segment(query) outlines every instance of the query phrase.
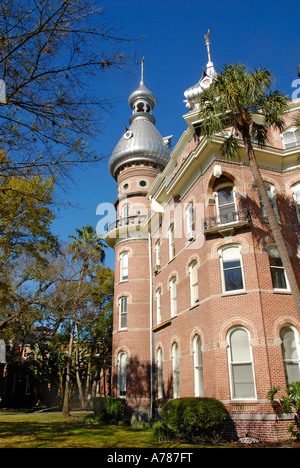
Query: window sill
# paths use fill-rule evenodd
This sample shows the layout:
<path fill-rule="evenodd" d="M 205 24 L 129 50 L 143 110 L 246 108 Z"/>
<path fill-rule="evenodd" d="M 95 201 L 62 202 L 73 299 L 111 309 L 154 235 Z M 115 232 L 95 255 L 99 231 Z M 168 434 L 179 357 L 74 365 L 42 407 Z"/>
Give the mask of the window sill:
<path fill-rule="evenodd" d="M 235 290 L 237 291 L 233 291 L 223 292 L 221 295 L 221 297 L 228 297 L 238 295 L 242 295 L 247 294 L 247 291 L 245 290 Z"/>
<path fill-rule="evenodd" d="M 193 310 L 195 308 L 199 306 L 199 301 L 193 304 L 189 307 L 189 310 Z"/>
<path fill-rule="evenodd" d="M 291 291 L 288 289 L 273 289 L 273 293 L 276 294 L 278 294 L 291 295 Z"/>

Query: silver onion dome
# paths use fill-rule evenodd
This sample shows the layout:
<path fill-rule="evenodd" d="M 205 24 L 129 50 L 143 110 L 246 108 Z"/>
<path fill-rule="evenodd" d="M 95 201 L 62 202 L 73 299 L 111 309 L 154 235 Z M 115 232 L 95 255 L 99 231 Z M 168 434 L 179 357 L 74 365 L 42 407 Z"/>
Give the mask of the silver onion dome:
<path fill-rule="evenodd" d="M 123 166 L 130 163 L 139 162 L 144 162 L 154 164 L 165 167 L 169 160 L 170 150 L 170 138 L 163 138 L 155 127 L 155 119 L 151 112 L 156 104 L 156 98 L 154 94 L 146 88 L 143 79 L 143 61 L 142 64 L 142 77 L 139 88 L 129 95 L 128 103 L 132 110 L 132 114 L 129 120 L 130 126 L 125 132 L 119 141 L 111 155 L 109 162 L 109 169 L 112 176 L 115 177 L 118 170 Z"/>

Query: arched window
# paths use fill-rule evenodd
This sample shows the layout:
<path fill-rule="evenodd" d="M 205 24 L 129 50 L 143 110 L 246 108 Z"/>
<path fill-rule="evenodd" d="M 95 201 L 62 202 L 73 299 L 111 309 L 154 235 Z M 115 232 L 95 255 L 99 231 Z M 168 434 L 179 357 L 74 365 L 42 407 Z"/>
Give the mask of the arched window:
<path fill-rule="evenodd" d="M 157 397 L 159 398 L 163 398 L 163 356 L 161 348 L 159 348 L 157 352 L 157 386 Z"/>
<path fill-rule="evenodd" d="M 296 212 L 297 214 L 299 224 L 300 222 L 300 183 L 298 183 L 292 187 L 294 201 L 295 201 Z"/>
<path fill-rule="evenodd" d="M 124 204 L 121 210 L 121 217 L 125 222 L 129 216 L 129 206 L 128 204 Z"/>
<path fill-rule="evenodd" d="M 118 396 L 121 397 L 125 397 L 126 395 L 126 384 L 127 364 L 127 360 L 126 353 L 124 352 L 120 352 L 118 356 Z"/>
<path fill-rule="evenodd" d="M 175 239 L 174 224 L 171 224 L 170 228 L 169 226 L 169 233 L 168 231 L 169 239 L 169 260 L 172 260 L 175 256 Z"/>
<path fill-rule="evenodd" d="M 162 318 L 161 313 L 161 288 L 158 288 L 156 292 L 156 301 L 157 319 L 157 324 L 161 323 Z"/>
<path fill-rule="evenodd" d="M 216 189 L 216 204 L 217 208 L 218 224 L 226 224 L 238 221 L 236 203 L 234 191 L 234 184 L 229 184 Z"/>
<path fill-rule="evenodd" d="M 190 287 L 191 301 L 191 306 L 192 306 L 199 302 L 198 280 L 198 269 L 197 260 L 193 260 L 189 266 Z"/>
<path fill-rule="evenodd" d="M 267 248 L 269 258 L 273 287 L 275 289 L 289 289 L 289 287 L 284 267 L 277 248 L 275 245 L 268 245 Z"/>
<path fill-rule="evenodd" d="M 176 276 L 172 277 L 169 284 L 170 290 L 170 297 L 171 313 L 171 317 L 173 317 L 177 315 L 177 293 L 176 280 Z"/>
<path fill-rule="evenodd" d="M 240 290 L 244 290 L 244 281 L 243 274 L 242 261 L 240 252 L 241 246 L 239 245 L 231 245 L 221 248 L 219 251 L 221 266 L 222 278 L 222 282 L 223 292 L 227 292 Z"/>
<path fill-rule="evenodd" d="M 274 213 L 277 219 L 278 221 L 279 219 L 279 214 L 277 205 L 275 188 L 274 186 L 268 183 L 265 183 L 265 185 L 270 203 L 271 203 Z M 268 218 L 267 217 L 264 205 L 260 197 L 261 207 L 262 217 L 264 218 Z"/>
<path fill-rule="evenodd" d="M 195 397 L 201 397 L 204 395 L 203 388 L 203 369 L 202 358 L 201 341 L 199 335 L 195 335 L 193 342 L 194 365 L 194 381 L 195 393 Z"/>
<path fill-rule="evenodd" d="M 127 328 L 127 310 L 128 300 L 126 296 L 119 298 L 119 327 L 120 329 L 124 329 Z"/>
<path fill-rule="evenodd" d="M 298 335 L 296 331 L 293 327 L 289 326 L 284 326 L 280 332 L 280 336 L 282 341 L 281 345 L 284 365 L 286 378 L 287 383 L 291 383 L 296 381 L 300 381 L 300 364 L 299 343 L 299 339 Z"/>
<path fill-rule="evenodd" d="M 233 399 L 243 399 L 256 398 L 252 357 L 251 349 L 250 347 L 248 331 L 240 326 L 230 331 L 228 338 L 229 343 L 228 354 L 231 388 L 231 394 Z"/>
<path fill-rule="evenodd" d="M 190 202 L 187 206 L 185 214 L 186 216 L 186 232 L 187 238 L 188 240 L 192 240 L 195 236 L 195 230 L 194 211 L 194 207 L 193 202 Z"/>
<path fill-rule="evenodd" d="M 180 393 L 179 392 L 179 352 L 177 343 L 173 343 L 172 348 L 172 359 L 173 379 L 173 398 L 179 398 Z"/>
<path fill-rule="evenodd" d="M 155 262 L 157 266 L 157 268 L 160 268 L 161 262 L 161 243 L 160 239 L 158 239 L 155 244 Z"/>
<path fill-rule="evenodd" d="M 122 252 L 120 256 L 120 281 L 123 281 L 128 279 L 128 262 L 129 252 Z"/>

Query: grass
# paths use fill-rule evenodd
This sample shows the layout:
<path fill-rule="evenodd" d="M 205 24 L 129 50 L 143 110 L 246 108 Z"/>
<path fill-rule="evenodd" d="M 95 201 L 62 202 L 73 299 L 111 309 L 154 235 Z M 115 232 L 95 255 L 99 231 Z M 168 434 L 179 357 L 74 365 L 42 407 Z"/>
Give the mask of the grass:
<path fill-rule="evenodd" d="M 94 424 L 89 424 L 85 421 L 83 413 L 72 413 L 71 416 L 63 417 L 61 413 L 23 413 L 16 414 L 0 413 L 0 448 L 129 448 L 133 447 L 138 448 L 176 448 L 196 447 L 191 445 L 171 443 L 156 443 L 152 440 L 152 428 L 112 426 L 101 426 Z"/>

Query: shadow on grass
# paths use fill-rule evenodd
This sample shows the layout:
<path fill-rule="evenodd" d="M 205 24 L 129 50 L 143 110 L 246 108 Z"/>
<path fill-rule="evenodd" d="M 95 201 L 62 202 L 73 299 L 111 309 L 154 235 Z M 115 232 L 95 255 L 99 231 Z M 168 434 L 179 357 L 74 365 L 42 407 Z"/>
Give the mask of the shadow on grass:
<path fill-rule="evenodd" d="M 153 446 L 152 433 L 151 429 L 140 429 L 128 427 L 108 426 L 100 426 L 76 422 L 57 421 L 53 422 L 28 422 L 6 421 L 0 423 L 0 448 L 26 447 L 39 448 L 70 448 L 91 447 L 104 448 L 127 447 L 140 447 L 144 448 Z"/>

